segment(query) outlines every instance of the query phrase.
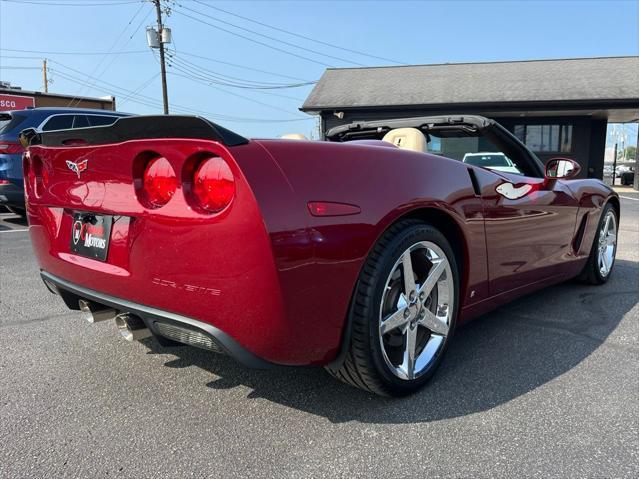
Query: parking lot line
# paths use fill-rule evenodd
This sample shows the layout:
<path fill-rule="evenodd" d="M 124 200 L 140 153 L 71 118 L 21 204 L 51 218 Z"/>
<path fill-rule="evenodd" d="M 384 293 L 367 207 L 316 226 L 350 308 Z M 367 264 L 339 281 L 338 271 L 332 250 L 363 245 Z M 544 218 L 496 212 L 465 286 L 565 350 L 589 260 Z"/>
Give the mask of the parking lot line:
<path fill-rule="evenodd" d="M 635 198 L 624 196 L 620 196 L 620 198 L 629 200 L 638 201 L 639 201 L 639 198 Z"/>
<path fill-rule="evenodd" d="M 29 231 L 27 227 L 26 229 L 12 229 L 1 231 L 0 230 L 0 234 L 5 233 L 9 233 L 22 232 Z"/>

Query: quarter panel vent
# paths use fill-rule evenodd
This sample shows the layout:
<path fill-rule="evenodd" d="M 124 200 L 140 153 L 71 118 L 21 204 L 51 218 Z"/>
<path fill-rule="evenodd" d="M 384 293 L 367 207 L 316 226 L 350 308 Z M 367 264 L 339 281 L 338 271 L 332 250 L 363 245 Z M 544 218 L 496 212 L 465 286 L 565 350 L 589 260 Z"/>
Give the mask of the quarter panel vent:
<path fill-rule="evenodd" d="M 481 188 L 480 188 L 478 180 L 474 171 L 472 168 L 468 168 L 468 172 L 473 188 L 474 192 L 477 197 L 481 196 Z"/>

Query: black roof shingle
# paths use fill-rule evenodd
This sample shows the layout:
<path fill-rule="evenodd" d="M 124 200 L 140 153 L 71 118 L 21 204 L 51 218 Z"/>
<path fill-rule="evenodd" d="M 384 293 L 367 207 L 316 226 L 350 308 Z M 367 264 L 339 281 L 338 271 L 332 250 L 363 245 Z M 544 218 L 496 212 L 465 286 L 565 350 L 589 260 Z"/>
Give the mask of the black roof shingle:
<path fill-rule="evenodd" d="M 506 62 L 445 64 L 390 67 L 344 68 L 327 69 L 306 100 L 301 109 L 305 111 L 316 111 L 328 109 L 417 105 L 432 105 L 568 101 L 639 100 L 639 56 L 627 57 L 614 57 Z"/>

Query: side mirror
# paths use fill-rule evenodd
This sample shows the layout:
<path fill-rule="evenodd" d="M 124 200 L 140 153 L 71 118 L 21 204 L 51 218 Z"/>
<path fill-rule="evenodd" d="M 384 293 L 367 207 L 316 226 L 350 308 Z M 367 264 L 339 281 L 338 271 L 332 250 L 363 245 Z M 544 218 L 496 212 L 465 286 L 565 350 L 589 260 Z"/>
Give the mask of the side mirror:
<path fill-rule="evenodd" d="M 582 169 L 579 164 L 573 160 L 566 158 L 553 158 L 548 161 L 545 166 L 545 176 L 546 180 L 569 179 L 576 177 Z"/>
<path fill-rule="evenodd" d="M 19 133 L 19 135 L 18 140 L 21 146 L 26 150 L 30 145 L 31 141 L 37 134 L 36 130 L 33 128 L 27 128 Z"/>

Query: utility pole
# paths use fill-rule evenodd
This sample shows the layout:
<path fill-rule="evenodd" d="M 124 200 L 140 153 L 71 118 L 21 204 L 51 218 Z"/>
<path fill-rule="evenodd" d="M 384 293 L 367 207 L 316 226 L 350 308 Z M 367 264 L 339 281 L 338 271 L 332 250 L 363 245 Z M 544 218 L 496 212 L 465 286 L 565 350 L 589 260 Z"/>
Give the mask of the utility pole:
<path fill-rule="evenodd" d="M 156 7 L 157 21 L 157 30 L 161 71 L 162 93 L 163 99 L 164 115 L 169 113 L 166 73 L 163 31 L 161 0 L 152 0 Z"/>
<path fill-rule="evenodd" d="M 633 187 L 635 190 L 639 190 L 639 129 L 638 127 L 637 138 L 637 147 L 635 151 L 635 159 L 634 178 Z"/>
<path fill-rule="evenodd" d="M 44 93 L 48 93 L 48 87 L 47 68 L 47 60 L 43 58 L 42 74 L 43 72 L 43 87 Z"/>

